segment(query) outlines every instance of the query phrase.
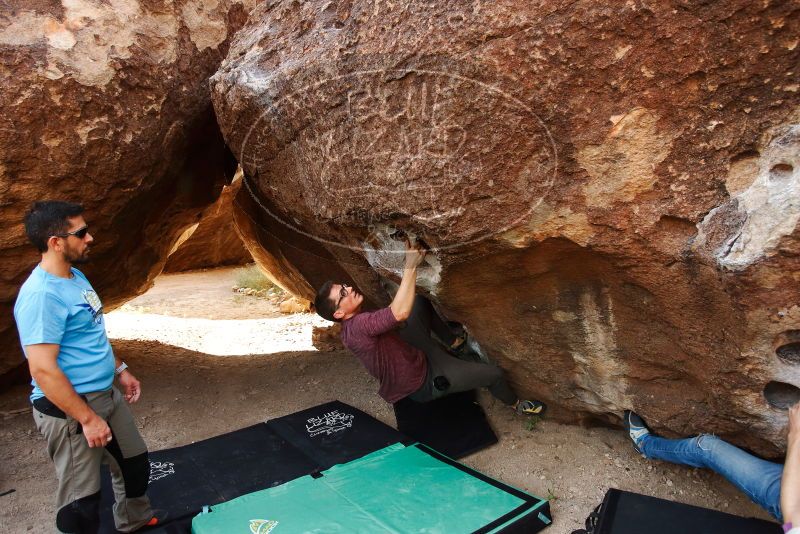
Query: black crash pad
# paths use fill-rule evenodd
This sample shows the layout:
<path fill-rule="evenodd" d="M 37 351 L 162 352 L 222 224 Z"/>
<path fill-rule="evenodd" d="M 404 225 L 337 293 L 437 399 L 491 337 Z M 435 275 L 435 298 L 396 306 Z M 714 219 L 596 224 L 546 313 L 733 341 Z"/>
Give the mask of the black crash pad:
<path fill-rule="evenodd" d="M 360 410 L 338 401 L 335 401 L 268 421 L 266 426 L 311 459 L 323 470 L 335 465 L 348 462 L 397 442 L 409 442 L 408 437 Z"/>
<path fill-rule="evenodd" d="M 745 518 L 727 513 L 620 490 L 612 488 L 608 490 L 598 513 L 599 517 L 593 533 L 598 534 L 676 534 L 782 534 L 782 528 L 779 524 L 754 518 Z"/>
<path fill-rule="evenodd" d="M 172 533 L 189 533 L 192 517 L 201 511 L 203 506 L 217 504 L 259 490 L 282 484 L 290 480 L 327 469 L 337 464 L 349 462 L 393 443 L 409 441 L 407 437 L 363 412 L 339 401 L 335 401 L 185 446 L 150 453 L 151 471 L 148 493 L 153 507 L 166 510 L 170 517 L 163 527 L 147 532 Z M 114 497 L 107 468 L 102 480 L 101 533 L 116 533 L 111 510 Z"/>
<path fill-rule="evenodd" d="M 395 403 L 394 408 L 398 430 L 405 435 L 430 447 L 452 458 L 458 459 L 497 443 L 498 439 L 488 422 L 482 407 L 477 403 L 474 390 L 449 395 L 427 403 L 418 403 L 406 398 Z"/>

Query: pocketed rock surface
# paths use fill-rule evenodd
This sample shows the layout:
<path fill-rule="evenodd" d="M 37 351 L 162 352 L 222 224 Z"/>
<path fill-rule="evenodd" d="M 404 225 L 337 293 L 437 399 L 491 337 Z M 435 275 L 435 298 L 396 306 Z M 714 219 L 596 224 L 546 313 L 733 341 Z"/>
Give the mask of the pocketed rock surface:
<path fill-rule="evenodd" d="M 152 333 L 142 329 L 139 340 L 112 341 L 116 351 L 143 383 L 143 396 L 132 410 L 151 451 L 183 445 L 336 399 L 347 403 L 394 427 L 392 408 L 376 395 L 377 385 L 350 353 L 340 350 L 329 352 L 302 351 L 220 358 L 180 348 L 188 342 L 186 330 L 173 330 L 171 339 L 158 342 L 147 339 Z M 544 420 L 529 432 L 524 420 L 484 394 L 480 400 L 501 442 L 467 458 L 463 462 L 505 482 L 543 497 L 553 495 L 554 524 L 546 531 L 552 534 L 566 534 L 582 526 L 585 518 L 601 500 L 607 488 L 614 487 L 742 515 L 767 518 L 767 515 L 721 478 L 707 471 L 645 460 L 635 453 L 621 431 L 607 428 L 586 428 Z M 26 408 L 29 388 L 20 386 L 0 394 L 0 413 L 4 414 L 0 434 L 0 494 L 13 488 L 16 492 L 0 497 L 0 531 L 11 534 L 50 531 L 53 519 L 54 471 L 28 411 L 14 416 L 13 411 Z M 158 277 L 154 290 L 131 302 L 124 313 L 189 319 L 277 319 L 281 315 L 263 298 L 245 305 L 229 290 L 234 278 L 229 268 L 205 272 Z M 301 345 L 311 341 L 288 330 L 275 335 L 292 337 Z M 297 315 L 298 323 L 314 320 L 308 315 Z M 248 340 L 231 338 L 230 343 L 248 345 Z"/>

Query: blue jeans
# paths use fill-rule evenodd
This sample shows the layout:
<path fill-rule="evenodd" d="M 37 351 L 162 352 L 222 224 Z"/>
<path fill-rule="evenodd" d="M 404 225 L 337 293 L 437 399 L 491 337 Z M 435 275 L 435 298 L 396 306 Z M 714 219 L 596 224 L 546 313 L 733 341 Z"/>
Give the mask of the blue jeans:
<path fill-rule="evenodd" d="M 650 435 L 644 438 L 640 445 L 641 452 L 648 458 L 667 461 L 691 466 L 708 468 L 721 475 L 745 494 L 754 502 L 765 509 L 780 522 L 782 522 L 780 507 L 780 490 L 783 465 L 760 459 L 712 435 L 704 434 L 693 438 L 679 439 L 668 439 Z"/>

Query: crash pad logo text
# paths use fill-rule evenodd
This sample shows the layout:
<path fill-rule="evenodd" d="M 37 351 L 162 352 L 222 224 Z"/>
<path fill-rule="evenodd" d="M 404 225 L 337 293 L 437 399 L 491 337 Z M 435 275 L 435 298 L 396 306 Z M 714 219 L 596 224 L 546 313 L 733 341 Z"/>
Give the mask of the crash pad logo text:
<path fill-rule="evenodd" d="M 353 423 L 354 417 L 352 414 L 341 413 L 337 410 L 326 413 L 319 417 L 312 417 L 307 420 L 306 428 L 311 438 L 320 434 L 328 435 L 351 427 Z"/>
<path fill-rule="evenodd" d="M 150 471 L 149 482 L 151 483 L 158 480 L 166 477 L 175 473 L 175 468 L 174 463 L 170 462 L 164 462 L 150 461 Z"/>

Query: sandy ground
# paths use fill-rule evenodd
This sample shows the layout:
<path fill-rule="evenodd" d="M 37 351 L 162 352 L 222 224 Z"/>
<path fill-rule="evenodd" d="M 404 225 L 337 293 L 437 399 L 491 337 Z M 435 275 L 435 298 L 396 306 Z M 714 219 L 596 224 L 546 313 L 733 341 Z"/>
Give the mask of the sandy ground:
<path fill-rule="evenodd" d="M 236 269 L 229 268 L 168 275 L 158 278 L 155 286 L 149 291 L 106 316 L 108 335 L 113 340 L 141 340 L 154 341 L 215 356 L 261 355 L 287 351 L 315 351 L 310 334 L 314 326 L 325 326 L 331 324 L 315 314 L 298 314 L 284 315 L 279 312 L 276 305 L 266 299 L 234 293 L 231 289 L 235 282 Z"/>
<path fill-rule="evenodd" d="M 161 276 L 152 290 L 107 316 L 114 349 L 143 383 L 143 397 L 132 409 L 151 451 L 183 445 L 338 398 L 394 426 L 392 408 L 376 395 L 376 383 L 348 352 L 320 352 L 310 349 L 310 325 L 319 320 L 310 315 L 281 316 L 267 300 L 234 294 L 230 289 L 234 282 L 234 269 Z M 621 430 L 600 428 L 590 429 L 544 421 L 527 431 L 525 421 L 485 394 L 480 399 L 501 441 L 497 445 L 466 458 L 463 462 L 498 479 L 544 497 L 550 497 L 554 518 L 549 534 L 564 534 L 583 526 L 584 518 L 600 501 L 610 486 L 741 515 L 768 518 L 767 514 L 713 472 L 648 461 L 635 453 Z M 16 490 L 0 497 L 0 533 L 52 531 L 55 478 L 43 443 L 26 409 L 29 388 L 22 386 L 0 394 L 0 424 L 0 494 Z M 197 343 L 195 337 L 205 335 L 206 329 L 214 329 L 211 338 L 224 339 L 224 343 Z M 226 347 L 226 358 L 201 351 L 198 347 Z"/>

